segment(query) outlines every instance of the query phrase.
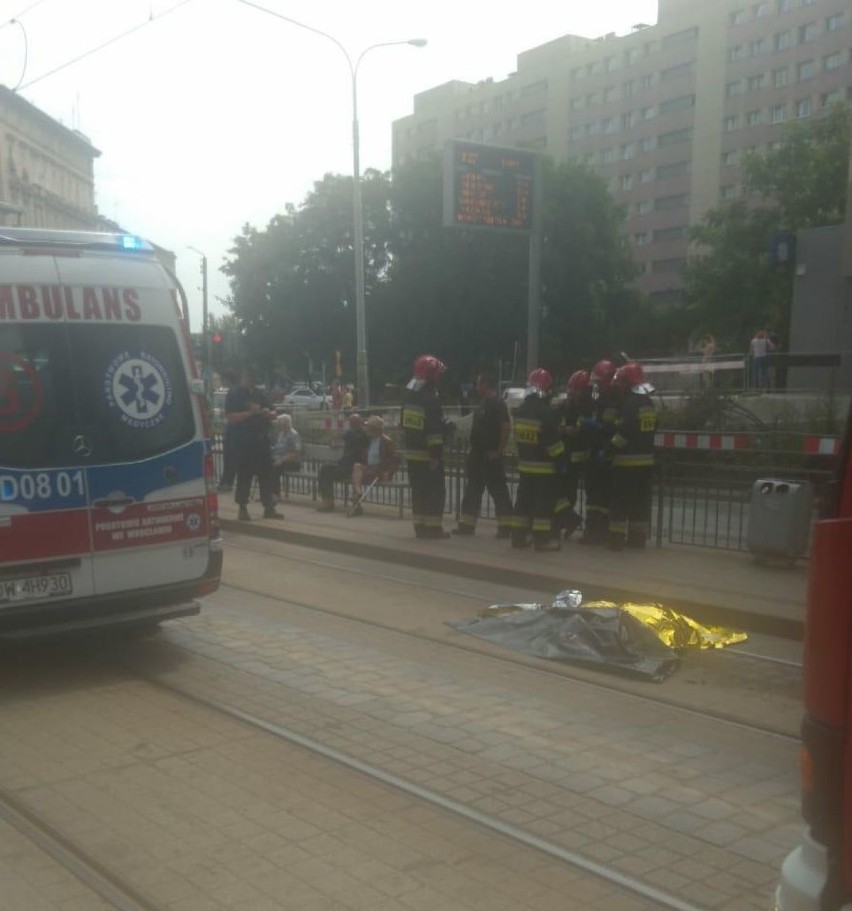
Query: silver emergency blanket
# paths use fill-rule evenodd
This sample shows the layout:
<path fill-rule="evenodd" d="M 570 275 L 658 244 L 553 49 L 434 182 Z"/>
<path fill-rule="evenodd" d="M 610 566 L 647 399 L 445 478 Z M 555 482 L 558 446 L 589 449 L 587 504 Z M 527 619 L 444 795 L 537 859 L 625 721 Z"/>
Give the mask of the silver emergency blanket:
<path fill-rule="evenodd" d="M 658 682 L 664 680 L 676 670 L 680 662 L 679 653 L 688 648 L 700 649 L 717 648 L 745 640 L 747 634 L 718 627 L 705 627 L 691 619 L 659 604 L 619 604 L 603 601 L 584 603 L 581 592 L 572 589 L 561 592 L 549 606 L 535 603 L 498 604 L 483 610 L 477 618 L 449 624 L 455 629 L 522 653 L 551 660 L 593 665 Z"/>

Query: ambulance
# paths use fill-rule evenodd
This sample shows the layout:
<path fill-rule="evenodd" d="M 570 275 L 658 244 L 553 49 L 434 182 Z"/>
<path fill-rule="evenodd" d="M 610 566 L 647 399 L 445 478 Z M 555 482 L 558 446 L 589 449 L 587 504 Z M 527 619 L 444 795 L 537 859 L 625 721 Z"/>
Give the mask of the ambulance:
<path fill-rule="evenodd" d="M 0 639 L 13 639 L 114 625 L 150 628 L 162 621 L 199 612 L 198 598 L 218 588 L 223 553 L 203 382 L 197 377 L 187 330 L 181 315 L 182 290 L 145 241 L 126 235 L 0 227 Z"/>

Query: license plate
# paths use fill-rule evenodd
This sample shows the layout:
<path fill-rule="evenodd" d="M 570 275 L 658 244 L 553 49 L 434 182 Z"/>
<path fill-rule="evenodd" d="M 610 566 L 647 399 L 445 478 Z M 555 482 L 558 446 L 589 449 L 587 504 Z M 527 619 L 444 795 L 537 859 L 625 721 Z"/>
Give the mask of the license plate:
<path fill-rule="evenodd" d="M 8 580 L 0 580 L 0 603 L 9 602 L 15 602 L 69 595 L 73 593 L 73 586 L 71 574 L 66 572 L 47 575 L 34 576 Z"/>

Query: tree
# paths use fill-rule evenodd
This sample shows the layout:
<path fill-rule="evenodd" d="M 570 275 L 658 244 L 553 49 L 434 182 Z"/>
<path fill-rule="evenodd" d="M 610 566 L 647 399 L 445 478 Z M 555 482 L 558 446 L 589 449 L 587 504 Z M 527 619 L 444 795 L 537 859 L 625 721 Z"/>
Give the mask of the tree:
<path fill-rule="evenodd" d="M 823 117 L 792 124 L 779 148 L 762 154 L 751 153 L 744 159 L 743 170 L 747 200 L 709 210 L 689 235 L 701 252 L 689 262 L 685 276 L 690 315 L 696 331 L 712 331 L 721 342 L 741 348 L 758 326 L 775 326 L 785 337 L 788 333 L 792 287 L 791 269 L 774 265 L 767 254 L 772 235 L 842 222 L 844 217 L 850 142 L 849 106 L 841 104 L 833 106 Z"/>

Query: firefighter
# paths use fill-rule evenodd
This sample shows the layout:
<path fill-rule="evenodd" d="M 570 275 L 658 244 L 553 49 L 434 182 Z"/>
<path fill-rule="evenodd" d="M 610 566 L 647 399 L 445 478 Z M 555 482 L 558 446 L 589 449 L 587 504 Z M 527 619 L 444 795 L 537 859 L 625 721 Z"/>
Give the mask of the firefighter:
<path fill-rule="evenodd" d="M 414 363 L 412 380 L 408 383 L 401 411 L 401 420 L 410 486 L 414 529 L 417 538 L 448 538 L 450 534 L 441 527 L 445 498 L 445 474 L 443 458 L 444 440 L 444 425 L 437 385 L 446 368 L 439 359 L 431 355 L 420 355 Z"/>
<path fill-rule="evenodd" d="M 558 416 L 550 404 L 551 376 L 547 370 L 538 367 L 529 374 L 525 399 L 514 413 L 513 428 L 518 457 L 519 482 L 515 504 L 512 534 L 512 547 L 525 548 L 532 542 L 538 551 L 551 551 L 560 550 L 560 538 L 554 531 L 554 517 L 557 489 L 557 468 L 564 455 L 564 444 L 560 436 Z"/>
<path fill-rule="evenodd" d="M 588 545 L 602 545 L 607 543 L 611 473 L 611 458 L 610 443 L 618 417 L 617 392 L 611 385 L 616 369 L 612 361 L 604 359 L 597 362 L 591 371 L 592 403 L 591 414 L 584 421 L 584 435 L 588 452 L 585 475 L 585 527 L 581 543 Z"/>
<path fill-rule="evenodd" d="M 563 467 L 559 476 L 559 490 L 556 506 L 556 528 L 563 533 L 566 541 L 583 522 L 577 510 L 579 480 L 588 457 L 587 440 L 583 430 L 585 422 L 592 414 L 591 379 L 589 371 L 579 370 L 572 373 L 568 381 L 567 399 L 560 409 L 560 426 L 565 448 Z"/>
<path fill-rule="evenodd" d="M 506 481 L 503 458 L 511 427 L 507 405 L 499 398 L 494 377 L 482 372 L 477 378 L 476 388 L 481 402 L 474 412 L 470 440 L 470 449 L 466 465 L 465 490 L 461 505 L 461 513 L 458 526 L 452 533 L 458 535 L 474 535 L 483 493 L 487 489 L 494 501 L 498 527 L 497 538 L 507 538 L 511 536 L 512 520 L 512 505 Z"/>
<path fill-rule="evenodd" d="M 616 431 L 611 440 L 613 456 L 608 541 L 610 549 L 619 551 L 625 546 L 644 549 L 648 535 L 651 504 L 654 457 L 654 439 L 656 427 L 656 410 L 650 395 L 654 388 L 646 383 L 642 366 L 631 361 L 617 370 L 613 383 L 621 399 Z"/>

